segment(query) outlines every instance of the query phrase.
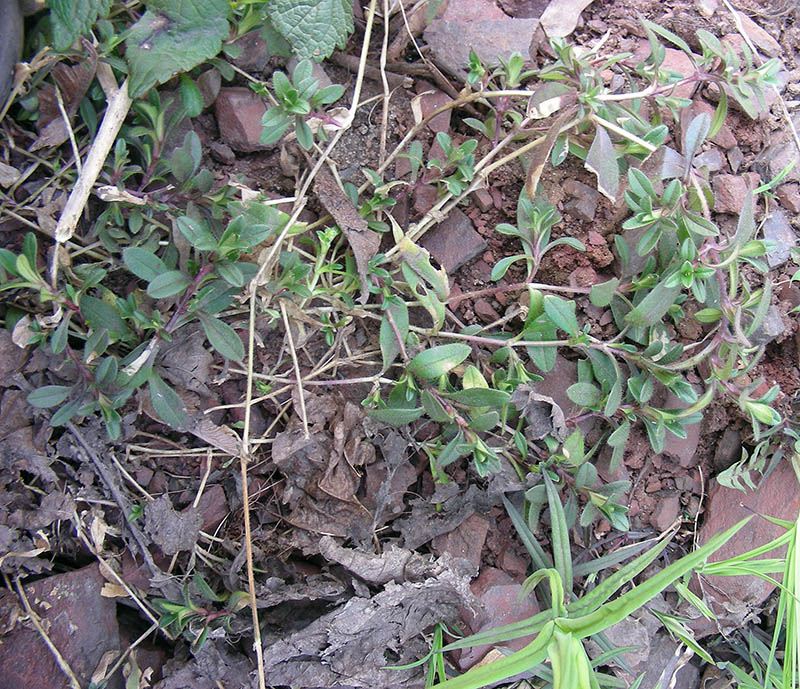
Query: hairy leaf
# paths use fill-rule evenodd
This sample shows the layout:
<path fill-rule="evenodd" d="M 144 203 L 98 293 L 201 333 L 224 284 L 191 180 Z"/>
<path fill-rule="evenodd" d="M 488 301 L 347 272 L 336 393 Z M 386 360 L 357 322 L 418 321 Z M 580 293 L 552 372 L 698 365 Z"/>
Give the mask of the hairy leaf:
<path fill-rule="evenodd" d="M 305 0 L 301 2 L 294 0 L 272 0 L 267 6 L 268 16 L 276 30 L 286 39 L 299 59 L 314 59 L 318 61 L 328 57 L 336 47 L 344 48 L 348 36 L 354 29 L 351 3 L 346 0 Z"/>
<path fill-rule="evenodd" d="M 209 341 L 216 351 L 226 358 L 235 361 L 241 361 L 244 357 L 245 352 L 243 344 L 240 337 L 232 327 L 220 319 L 212 317 L 202 317 L 201 320 L 204 331 Z"/>
<path fill-rule="evenodd" d="M 108 13 L 110 6 L 110 0 L 51 0 L 49 4 L 54 46 L 56 50 L 61 51 L 67 50 L 76 39 L 90 30 L 99 16 L 103 16 Z"/>

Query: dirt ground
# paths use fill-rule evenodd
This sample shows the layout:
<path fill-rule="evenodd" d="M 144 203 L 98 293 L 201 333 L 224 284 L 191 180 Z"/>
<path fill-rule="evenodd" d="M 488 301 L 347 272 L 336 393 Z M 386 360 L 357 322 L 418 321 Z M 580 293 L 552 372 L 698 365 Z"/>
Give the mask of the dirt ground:
<path fill-rule="evenodd" d="M 365 417 L 360 406 L 369 384 L 311 387 L 305 391 L 309 436 L 304 433 L 291 384 L 266 390 L 253 406 L 250 420 L 258 451 L 248 471 L 257 598 L 268 685 L 301 687 L 423 687 L 422 669 L 390 670 L 427 654 L 433 624 L 474 632 L 531 616 L 538 604 L 516 600 L 532 563 L 503 505 L 504 493 L 525 487 L 511 471 L 478 480 L 466 459 L 449 466 L 450 484 L 434 484 L 421 442 L 435 433 L 431 422 L 394 430 Z M 49 635 L 79 678 L 95 677 L 93 686 L 123 687 L 122 671 L 144 673 L 136 686 L 168 689 L 255 686 L 252 630 L 247 607 L 229 616 L 229 627 L 215 625 L 201 650 L 157 630 L 152 598 L 180 601 L 184 591 L 202 592 L 189 573 L 200 573 L 214 592 L 247 590 L 241 483 L 232 455 L 192 434 L 170 431 L 140 400 L 131 402 L 121 441 L 111 443 L 99 419 L 55 430 L 24 401 L 31 387 L 55 380 L 59 359 L 39 349 L 17 347 L 6 330 L 0 332 L 0 565 L 5 581 L 0 600 L 0 687 L 63 686 L 63 672 L 36 629 L 17 620 L 44 617 Z M 773 476 L 773 503 L 721 492 L 713 477 L 738 459 L 752 432 L 736 406 L 714 402 L 686 440 L 671 439 L 662 455 L 654 455 L 642 429 L 635 430 L 618 471 L 607 472 L 610 448 L 600 451 L 597 466 L 603 480 L 628 480 L 629 532 L 616 532 L 606 520 L 574 530 L 576 564 L 662 533 L 678 519 L 681 529 L 657 565 L 679 558 L 700 538 L 712 508 L 725 513 L 744 501 L 749 509 L 793 519 L 798 497 L 783 495 Z M 496 284 L 489 275 L 496 261 L 518 251 L 518 243 L 494 231 L 499 222 L 514 223 L 524 171 L 512 165 L 491 176 L 489 188 L 447 218 L 446 230 L 423 241 L 442 265 L 452 260 L 450 309 L 454 324 L 504 327 L 520 311 L 520 290 L 507 289 L 525 278 L 515 266 Z M 613 239 L 627 211 L 597 194 L 590 212 L 578 202 L 593 198 L 579 183 L 595 189 L 594 177 L 575 160 L 545 172 L 541 184 L 564 217 L 553 235 L 577 237 L 588 247 L 585 253 L 563 246 L 546 255 L 538 281 L 581 287 L 611 278 L 619 269 Z M 607 50 L 635 52 L 645 37 L 635 13 L 669 28 L 695 48 L 697 28 L 721 37 L 737 31 L 727 7 L 715 1 L 596 0 L 585 9 L 570 40 L 587 45 L 609 31 Z M 245 379 L 239 370 L 223 370 L 205 347 L 200 328 L 182 330 L 164 353 L 164 370 L 194 410 L 216 409 L 206 416 L 216 429 L 242 424 Z M 293 196 L 302 154 L 287 162 L 279 149 L 241 153 L 225 142 L 213 107 L 191 123 L 204 145 L 204 158 L 218 181 L 231 179 L 279 198 Z M 768 274 L 782 326 L 749 379 L 780 384 L 777 411 L 792 419 L 800 392 L 800 331 L 792 309 L 800 304 L 800 289 L 789 281 L 796 267 L 784 261 Z M 376 339 L 375 328 L 356 319 L 337 331 L 332 347 L 319 331 L 294 330 L 304 375 L 333 351 L 342 364 L 319 379 L 354 379 L 376 373 L 375 357 L 356 354 Z M 733 110 L 726 124 L 732 145 L 708 145 L 721 154 L 720 174 L 764 173 L 763 151 L 787 132 L 777 102 L 756 122 Z M 800 15 L 795 4 L 739 0 L 735 5 L 779 42 L 790 114 L 800 91 Z M 342 180 L 360 183 L 362 167 L 378 167 L 381 106 L 361 108 L 333 155 Z M 747 600 L 747 611 L 729 605 L 720 625 L 701 632 L 722 658 L 730 658 L 748 628 L 767 635 L 774 604 L 767 589 Z M 435 79 L 411 47 L 395 66 L 397 74 L 412 74 L 409 89 L 399 88 L 391 101 L 387 144 L 390 150 L 413 124 L 412 97 L 429 89 L 444 99 L 442 75 Z M 626 657 L 634 669 L 653 673 L 677 647 L 643 617 L 618 630 L 614 643 L 642 642 L 642 653 Z M 256 370 L 293 378 L 282 332 L 259 325 Z M 576 362 L 562 356 L 538 387 L 568 408 L 565 390 L 576 378 Z M 13 212 L 15 199 L 3 196 L 0 206 L 0 246 L 18 251 L 28 227 Z M 398 198 L 393 214 L 403 227 L 420 218 L 436 199 L 424 187 Z M 678 688 L 715 687 L 713 671 L 694 658 L 676 675 Z M 577 305 L 595 335 L 612 336 L 615 325 L 583 295 Z M 547 3 L 534 0 L 497 0 L 492 9 L 519 18 L 536 16 Z M 461 110 L 437 127 L 458 142 L 471 135 Z M 776 199 L 798 230 L 797 183 Z M 332 60 L 322 67 L 333 82 L 351 86 L 354 74 Z M 480 659 L 487 648 L 447 656 L 452 667 L 465 670 Z M 703 336 L 700 324 L 688 320 L 676 329 L 686 345 Z M 252 74 L 266 80 L 279 61 L 253 58 Z M 363 34 L 362 20 L 344 52 L 357 56 Z M 23 141 L 13 107 L 2 126 Z M 326 211 L 313 197 L 304 218 L 312 222 Z M 367 79 L 362 100 L 383 93 L 379 82 Z M 674 611 L 678 598 L 669 593 L 652 607 Z M 535 532 L 546 551 L 549 530 L 546 516 Z M 433 128 L 418 137 L 427 151 L 435 139 Z M 703 371 L 694 371 L 689 382 L 701 384 Z M 209 610 L 222 610 L 223 602 L 208 602 Z M 680 123 L 669 122 L 674 140 Z M 626 683 L 633 676 L 616 668 Z M 34 612 L 24 608 L 22 590 Z"/>

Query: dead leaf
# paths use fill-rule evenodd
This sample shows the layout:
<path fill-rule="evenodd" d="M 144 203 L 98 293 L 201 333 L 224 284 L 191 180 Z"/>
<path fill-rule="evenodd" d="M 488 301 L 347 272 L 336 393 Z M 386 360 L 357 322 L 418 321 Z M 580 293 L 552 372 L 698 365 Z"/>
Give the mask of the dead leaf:
<path fill-rule="evenodd" d="M 561 128 L 573 117 L 576 112 L 576 107 L 570 107 L 559 116 L 557 117 L 548 130 L 543 142 L 535 148 L 530 160 L 526 182 L 526 192 L 530 199 L 534 199 L 541 175 L 545 165 L 550 157 L 550 153 L 561 131 Z"/>
<path fill-rule="evenodd" d="M 72 66 L 60 63 L 53 70 L 53 76 L 57 86 L 46 85 L 40 89 L 38 95 L 40 116 L 38 121 L 39 135 L 31 147 L 32 152 L 47 147 L 56 147 L 68 140 L 68 130 L 57 101 L 56 87 L 61 94 L 64 110 L 71 121 L 95 75 L 98 54 L 92 44 L 84 40 L 82 44 L 85 52 L 84 59 Z"/>
<path fill-rule="evenodd" d="M 597 189 L 614 203 L 619 192 L 619 167 L 617 161 L 615 148 L 606 130 L 601 126 L 597 126 L 595 136 L 588 152 L 584 167 L 597 176 Z"/>
<path fill-rule="evenodd" d="M 581 13 L 593 0 L 552 0 L 539 18 L 542 27 L 549 38 L 563 38 L 569 36 L 574 30 L 577 25 Z"/>
<path fill-rule="evenodd" d="M 357 211 L 338 184 L 330 170 L 323 166 L 319 170 L 315 182 L 315 192 L 323 205 L 333 217 L 347 239 L 354 254 L 361 282 L 362 292 L 359 302 L 364 305 L 369 297 L 369 284 L 367 276 L 368 264 L 378 251 L 381 239 L 380 235 L 369 229 L 367 222 Z"/>
<path fill-rule="evenodd" d="M 193 550 L 199 535 L 202 519 L 199 511 L 191 507 L 179 512 L 174 509 L 168 496 L 164 495 L 145 506 L 144 514 L 145 518 L 144 530 L 166 555 L 173 555 L 181 551 Z"/>
<path fill-rule="evenodd" d="M 517 387 L 516 391 L 512 394 L 511 401 L 526 418 L 525 436 L 530 440 L 539 440 L 550 434 L 559 440 L 564 440 L 567 434 L 567 430 L 564 412 L 553 398 L 536 393 L 529 384 L 524 384 Z"/>

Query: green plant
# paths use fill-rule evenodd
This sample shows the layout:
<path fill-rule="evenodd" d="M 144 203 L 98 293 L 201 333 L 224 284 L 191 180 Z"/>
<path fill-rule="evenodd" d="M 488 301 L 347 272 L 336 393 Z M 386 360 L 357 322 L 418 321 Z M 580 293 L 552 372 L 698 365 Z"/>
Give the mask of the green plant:
<path fill-rule="evenodd" d="M 232 593 L 216 594 L 201 575 L 195 574 L 192 580 L 196 593 L 202 599 L 211 603 L 225 603 L 218 609 L 201 606 L 193 602 L 188 583 L 183 588 L 183 602 L 173 602 L 167 599 L 157 598 L 152 601 L 154 608 L 160 613 L 159 626 L 178 636 L 182 636 L 191 642 L 192 650 L 199 650 L 207 639 L 209 633 L 216 627 L 225 626 L 229 628 L 233 615 L 248 604 L 248 594 L 243 591 L 236 591 Z"/>

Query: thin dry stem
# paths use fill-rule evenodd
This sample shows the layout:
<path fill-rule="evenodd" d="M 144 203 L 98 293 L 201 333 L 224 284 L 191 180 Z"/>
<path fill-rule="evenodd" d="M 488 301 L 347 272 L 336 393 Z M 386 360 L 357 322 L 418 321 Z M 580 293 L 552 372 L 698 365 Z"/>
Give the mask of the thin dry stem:
<path fill-rule="evenodd" d="M 305 439 L 309 439 L 310 435 L 309 433 L 304 391 L 302 381 L 302 375 L 300 369 L 293 337 L 284 301 L 280 301 L 280 307 L 289 347 L 290 354 L 293 364 L 298 391 L 298 395 L 300 404 L 300 414 L 303 425 L 304 435 Z"/>

